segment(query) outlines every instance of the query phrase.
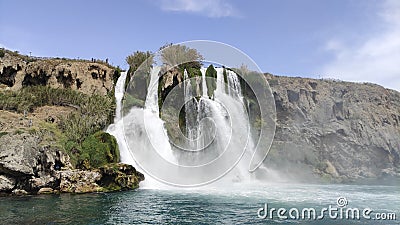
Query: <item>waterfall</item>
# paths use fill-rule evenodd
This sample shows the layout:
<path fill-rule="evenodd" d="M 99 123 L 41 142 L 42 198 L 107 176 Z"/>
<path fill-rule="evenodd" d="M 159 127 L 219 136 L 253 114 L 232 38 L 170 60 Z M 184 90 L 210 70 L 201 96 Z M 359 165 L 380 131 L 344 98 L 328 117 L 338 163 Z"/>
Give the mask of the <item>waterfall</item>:
<path fill-rule="evenodd" d="M 207 68 L 201 68 L 200 71 L 201 69 L 202 77 L 202 89 L 203 97 L 208 97 L 207 92 L 206 77 L 205 75 Z"/>
<path fill-rule="evenodd" d="M 141 169 L 141 165 L 147 164 L 152 166 L 151 171 L 158 173 L 167 174 L 178 179 L 189 179 L 178 170 L 164 171 L 161 161 L 157 161 L 154 157 L 149 155 L 149 150 L 154 149 L 160 157 L 170 163 L 185 166 L 191 166 L 208 163 L 219 157 L 227 150 L 231 151 L 238 156 L 243 153 L 243 149 L 252 150 L 254 144 L 249 136 L 250 126 L 241 91 L 239 79 L 233 71 L 226 71 L 227 85 L 224 80 L 224 68 L 216 68 L 217 72 L 216 87 L 213 100 L 208 96 L 205 73 L 207 68 L 201 68 L 201 87 L 197 87 L 199 79 L 190 79 L 186 70 L 184 72 L 184 91 L 186 123 L 185 135 L 187 144 L 184 146 L 191 151 L 184 151 L 171 144 L 164 125 L 164 121 L 159 117 L 158 94 L 158 81 L 160 66 L 151 69 L 148 91 L 144 108 L 133 107 L 130 111 L 121 117 L 122 111 L 122 102 L 126 76 L 126 72 L 122 73 L 115 86 L 115 95 L 117 103 L 116 114 L 114 123 L 108 127 L 107 132 L 115 136 L 119 146 L 122 162 L 130 164 L 134 166 L 145 175 L 145 181 L 141 183 L 141 187 L 157 188 L 163 186 Z M 248 166 L 250 151 L 245 151 L 244 157 L 228 175 L 223 178 L 223 182 L 242 181 L 249 179 Z M 211 167 L 208 171 L 190 174 L 194 176 L 201 176 L 212 171 Z M 235 164 L 234 160 L 228 159 L 221 162 L 227 165 Z M 145 160 L 139 164 L 134 160 L 138 158 Z M 195 96 L 197 92 L 201 96 Z M 201 89 L 203 93 L 197 91 Z"/>
<path fill-rule="evenodd" d="M 159 67 L 155 67 L 151 69 L 150 76 L 150 83 L 148 84 L 152 85 L 149 89 L 148 87 L 148 92 L 147 96 L 146 103 L 145 107 L 150 110 L 154 113 L 158 114 L 159 113 L 158 100 L 158 76 L 161 68 Z"/>
<path fill-rule="evenodd" d="M 124 94 L 125 83 L 127 74 L 127 72 L 121 72 L 121 74 L 115 86 L 115 91 L 116 107 L 114 123 L 120 120 L 122 115 L 122 101 Z"/>
<path fill-rule="evenodd" d="M 125 84 L 127 73 L 128 72 L 121 72 L 121 74 L 116 83 L 115 88 L 116 110 L 115 114 L 114 123 L 108 126 L 107 130 L 105 131 L 107 132 L 114 136 L 117 140 L 118 145 L 119 147 L 121 162 L 129 164 L 134 165 L 134 161 L 130 155 L 128 149 L 128 148 L 124 140 L 123 126 L 121 118 L 122 118 L 122 100 L 124 96 L 125 88 Z"/>

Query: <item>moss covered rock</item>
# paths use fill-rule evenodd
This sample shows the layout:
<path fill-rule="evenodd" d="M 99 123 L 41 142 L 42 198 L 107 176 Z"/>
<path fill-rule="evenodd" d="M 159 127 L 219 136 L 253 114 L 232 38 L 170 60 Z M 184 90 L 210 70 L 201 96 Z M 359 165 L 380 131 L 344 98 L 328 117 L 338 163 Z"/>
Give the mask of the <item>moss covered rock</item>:
<path fill-rule="evenodd" d="M 211 98 L 213 98 L 214 94 L 214 92 L 216 89 L 217 72 L 213 66 L 214 65 L 211 65 L 207 68 L 206 73 L 206 77 L 207 95 Z"/>
<path fill-rule="evenodd" d="M 104 166 L 99 168 L 99 170 L 102 175 L 102 177 L 98 183 L 102 187 L 102 191 L 114 191 L 127 190 L 134 189 L 139 187 L 139 182 L 144 180 L 144 175 L 136 170 L 133 166 L 121 163 L 115 163 L 111 164 L 108 164 Z"/>

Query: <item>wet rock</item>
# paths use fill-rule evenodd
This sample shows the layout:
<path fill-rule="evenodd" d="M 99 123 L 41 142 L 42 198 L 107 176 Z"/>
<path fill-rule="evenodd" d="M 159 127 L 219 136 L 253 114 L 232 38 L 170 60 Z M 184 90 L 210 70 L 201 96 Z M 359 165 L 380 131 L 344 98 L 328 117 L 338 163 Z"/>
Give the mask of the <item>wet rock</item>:
<path fill-rule="evenodd" d="M 13 195 L 27 195 L 28 193 L 28 192 L 22 189 L 14 189 L 12 192 Z"/>
<path fill-rule="evenodd" d="M 39 194 L 49 194 L 54 193 L 54 190 L 52 188 L 48 187 L 46 187 L 39 189 L 40 190 L 36 193 Z"/>
<path fill-rule="evenodd" d="M 12 177 L 8 177 L 4 175 L 0 175 L 0 192 L 7 192 L 12 190 L 15 186 L 16 181 Z"/>
<path fill-rule="evenodd" d="M 99 168 L 100 173 L 102 174 L 102 178 L 97 182 L 107 191 L 112 191 L 127 190 L 134 189 L 139 187 L 139 182 L 144 180 L 144 175 L 137 171 L 133 166 L 121 163 L 117 163 L 113 164 L 109 164 Z"/>
<path fill-rule="evenodd" d="M 60 187 L 59 187 L 61 192 L 70 193 L 79 193 L 98 192 L 103 190 L 96 182 L 100 180 L 102 176 L 99 172 L 95 171 L 73 170 L 69 170 L 65 171 L 59 171 L 58 173 L 60 177 Z"/>

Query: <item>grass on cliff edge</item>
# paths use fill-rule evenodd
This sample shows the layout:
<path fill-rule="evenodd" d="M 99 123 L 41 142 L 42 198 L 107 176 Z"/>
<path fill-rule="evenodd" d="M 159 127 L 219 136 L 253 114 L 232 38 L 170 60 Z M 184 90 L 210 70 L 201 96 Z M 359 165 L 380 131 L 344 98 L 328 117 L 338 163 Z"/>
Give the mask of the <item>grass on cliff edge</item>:
<path fill-rule="evenodd" d="M 71 107 L 75 109 L 72 113 L 61 117 L 58 124 L 53 124 L 46 122 L 34 125 L 29 131 L 38 135 L 44 140 L 56 139 L 48 144 L 54 147 L 61 148 L 69 154 L 73 165 L 79 168 L 87 168 L 98 167 L 110 162 L 119 162 L 119 156 L 118 147 L 114 137 L 102 131 L 112 120 L 115 108 L 114 99 L 111 95 L 106 96 L 98 95 L 88 95 L 69 89 L 56 89 L 45 86 L 30 86 L 17 91 L 6 91 L 0 92 L 0 109 L 10 111 L 14 111 L 20 113 L 32 112 L 35 108 L 48 105 L 65 106 Z"/>

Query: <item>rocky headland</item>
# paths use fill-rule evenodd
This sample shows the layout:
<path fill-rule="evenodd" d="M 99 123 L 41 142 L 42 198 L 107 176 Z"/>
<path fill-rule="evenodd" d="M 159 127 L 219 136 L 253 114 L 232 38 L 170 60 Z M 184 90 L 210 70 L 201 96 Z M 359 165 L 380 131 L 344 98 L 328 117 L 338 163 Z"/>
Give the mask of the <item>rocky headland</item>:
<path fill-rule="evenodd" d="M 114 85 L 120 73 L 119 69 L 99 61 L 78 60 L 51 58 L 39 58 L 26 56 L 3 49 L 0 59 L 0 195 L 15 194 L 13 195 L 30 194 L 55 193 L 65 192 L 73 193 L 102 192 L 133 189 L 137 188 L 140 181 L 144 180 L 144 176 L 129 165 L 119 163 L 119 153 L 115 138 L 102 131 L 113 119 L 115 107 L 114 92 Z"/>

